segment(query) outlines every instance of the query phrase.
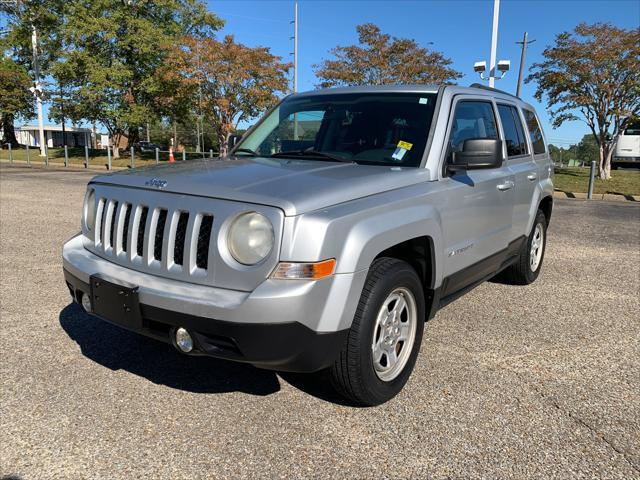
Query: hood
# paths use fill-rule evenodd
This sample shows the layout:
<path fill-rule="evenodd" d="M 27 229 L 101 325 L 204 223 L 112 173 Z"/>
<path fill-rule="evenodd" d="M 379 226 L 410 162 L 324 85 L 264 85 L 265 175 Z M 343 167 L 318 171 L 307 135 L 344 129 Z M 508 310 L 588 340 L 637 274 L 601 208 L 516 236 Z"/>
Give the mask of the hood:
<path fill-rule="evenodd" d="M 91 182 L 162 191 L 280 207 L 288 216 L 296 215 L 378 193 L 430 180 L 427 169 L 350 164 L 319 161 L 244 157 L 242 158 L 193 160 L 129 170 L 95 177 Z"/>

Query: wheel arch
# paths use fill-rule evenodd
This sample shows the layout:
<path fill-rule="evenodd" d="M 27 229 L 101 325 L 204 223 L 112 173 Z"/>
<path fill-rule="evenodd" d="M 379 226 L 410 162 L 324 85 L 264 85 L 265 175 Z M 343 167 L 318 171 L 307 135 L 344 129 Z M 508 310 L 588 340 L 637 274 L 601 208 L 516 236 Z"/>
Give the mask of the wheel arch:
<path fill-rule="evenodd" d="M 413 267 L 421 281 L 425 300 L 425 305 L 427 316 L 425 320 L 431 318 L 435 312 L 433 303 L 437 301 L 434 288 L 436 272 L 436 256 L 434 242 L 433 238 L 427 234 L 422 236 L 411 238 L 391 246 L 380 252 L 375 256 L 372 262 L 380 258 L 394 258 L 404 261 Z"/>
<path fill-rule="evenodd" d="M 548 226 L 550 222 L 553 208 L 553 197 L 550 195 L 546 195 L 541 199 L 539 203 L 538 208 L 540 210 L 544 213 L 547 225 Z"/>

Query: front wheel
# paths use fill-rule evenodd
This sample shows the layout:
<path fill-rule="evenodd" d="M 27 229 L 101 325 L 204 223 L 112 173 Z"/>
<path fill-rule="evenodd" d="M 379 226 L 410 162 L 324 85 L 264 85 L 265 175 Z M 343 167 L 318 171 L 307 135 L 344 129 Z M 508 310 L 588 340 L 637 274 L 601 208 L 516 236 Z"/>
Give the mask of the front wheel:
<path fill-rule="evenodd" d="M 382 258 L 376 260 L 371 266 L 351 328 L 340 355 L 330 370 L 331 382 L 339 393 L 360 405 L 371 406 L 383 403 L 394 397 L 405 385 L 414 367 L 421 343 L 425 317 L 425 301 L 421 281 L 413 268 L 404 261 L 391 258 Z"/>

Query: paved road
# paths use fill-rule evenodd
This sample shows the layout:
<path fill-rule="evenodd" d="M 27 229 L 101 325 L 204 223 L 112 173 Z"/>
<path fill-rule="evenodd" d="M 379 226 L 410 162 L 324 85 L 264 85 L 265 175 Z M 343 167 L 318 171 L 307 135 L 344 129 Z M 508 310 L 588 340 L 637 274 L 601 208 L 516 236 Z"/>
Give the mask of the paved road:
<path fill-rule="evenodd" d="M 0 168 L 1 363 L 0 474 L 27 478 L 517 478 L 640 478 L 640 209 L 639 205 L 572 200 L 556 201 L 543 273 L 533 286 L 517 287 L 488 283 L 444 309 L 428 324 L 416 370 L 403 393 L 387 405 L 363 410 L 342 404 L 315 379 L 274 373 L 212 359 L 183 357 L 165 345 L 125 332 L 87 316 L 70 303 L 61 272 L 60 247 L 77 229 L 87 173 Z"/>

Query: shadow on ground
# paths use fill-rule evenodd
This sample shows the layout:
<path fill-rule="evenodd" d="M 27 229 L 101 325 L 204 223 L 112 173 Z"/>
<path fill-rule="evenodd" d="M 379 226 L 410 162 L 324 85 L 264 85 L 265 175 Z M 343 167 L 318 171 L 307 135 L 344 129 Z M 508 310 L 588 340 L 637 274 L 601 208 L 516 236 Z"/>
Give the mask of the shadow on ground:
<path fill-rule="evenodd" d="M 275 372 L 258 369 L 250 365 L 204 357 L 182 355 L 169 345 L 117 327 L 87 314 L 76 304 L 70 304 L 61 311 L 59 317 L 60 324 L 71 339 L 78 343 L 84 356 L 99 364 L 112 370 L 124 370 L 161 385 L 196 393 L 221 393 L 238 391 L 254 395 L 268 395 L 280 391 L 280 383 Z"/>
<path fill-rule="evenodd" d="M 277 372 L 259 369 L 250 365 L 207 357 L 188 356 L 181 354 L 169 345 L 117 327 L 87 314 L 77 304 L 70 304 L 59 313 L 60 324 L 67 334 L 79 345 L 84 356 L 97 363 L 112 370 L 124 370 L 149 380 L 154 383 L 195 393 L 222 393 L 238 391 L 249 394 L 263 396 L 278 392 L 281 388 Z M 329 402 L 345 405 L 350 405 L 332 389 L 324 372 L 312 374 L 279 373 L 282 379 L 303 392 Z"/>

